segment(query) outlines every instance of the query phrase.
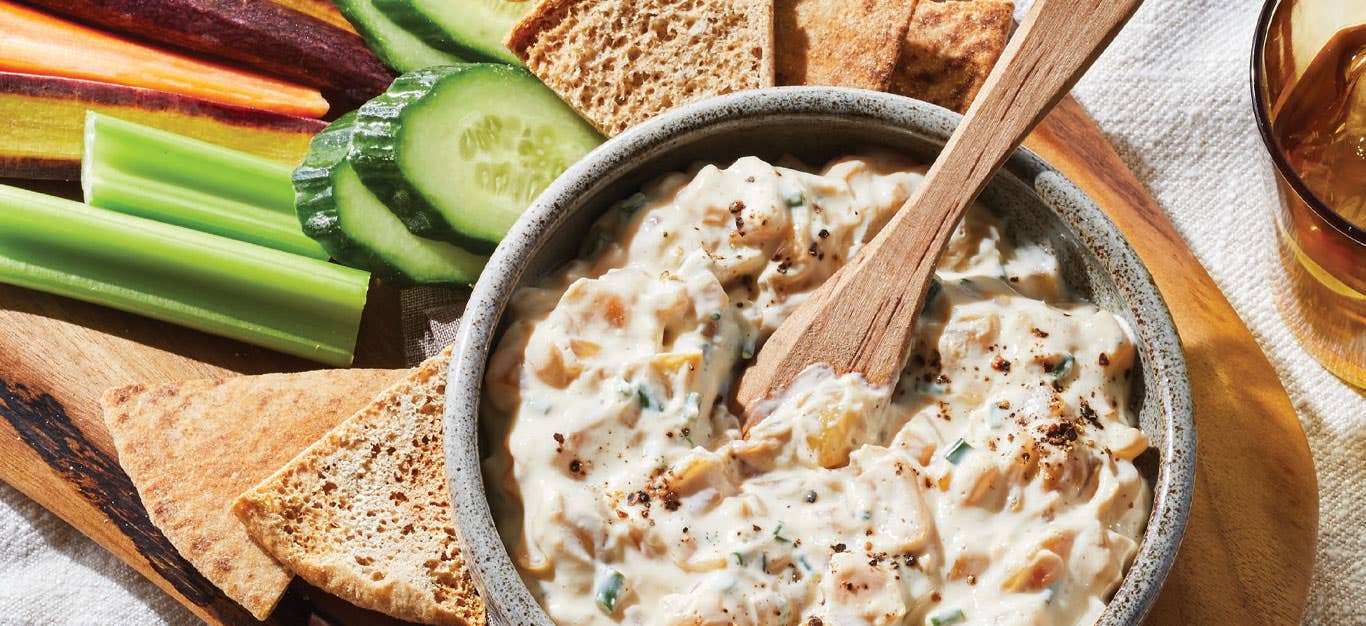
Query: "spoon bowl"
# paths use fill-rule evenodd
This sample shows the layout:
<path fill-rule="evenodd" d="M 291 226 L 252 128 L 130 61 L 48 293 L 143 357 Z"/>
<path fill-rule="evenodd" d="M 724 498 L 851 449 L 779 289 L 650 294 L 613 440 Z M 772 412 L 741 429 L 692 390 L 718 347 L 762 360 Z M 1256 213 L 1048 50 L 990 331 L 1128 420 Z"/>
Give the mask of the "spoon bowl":
<path fill-rule="evenodd" d="M 886 384 L 898 377 L 907 360 L 910 340 L 938 261 L 963 215 L 994 173 L 1030 131 L 1069 90 L 1133 14 L 1143 0 L 1036 0 L 974 101 L 925 176 L 924 181 L 870 243 L 814 292 L 774 331 L 738 384 L 735 400 L 743 408 L 745 432 L 764 416 L 764 405 L 811 365 L 826 365 L 838 374 L 857 372 L 873 384 Z"/>

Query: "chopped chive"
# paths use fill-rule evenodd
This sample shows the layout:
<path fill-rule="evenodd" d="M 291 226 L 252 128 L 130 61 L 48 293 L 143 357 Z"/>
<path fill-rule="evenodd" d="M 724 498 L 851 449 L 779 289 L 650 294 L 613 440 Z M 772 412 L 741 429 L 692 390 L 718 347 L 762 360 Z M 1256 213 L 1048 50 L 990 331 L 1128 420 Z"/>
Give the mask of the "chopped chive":
<path fill-rule="evenodd" d="M 730 553 L 735 558 L 738 565 L 743 566 L 745 565 L 745 561 L 744 557 L 739 551 Z"/>
<path fill-rule="evenodd" d="M 784 543 L 791 543 L 791 541 L 780 534 L 783 526 L 783 522 L 778 522 L 772 534 L 774 540 Z"/>
<path fill-rule="evenodd" d="M 645 386 L 642 385 L 637 387 L 636 392 L 639 405 L 642 409 L 656 411 L 660 411 L 662 406 L 658 399 L 653 396 Z"/>
<path fill-rule="evenodd" d="M 628 216 L 633 214 L 648 204 L 649 198 L 644 194 L 638 192 L 617 203 L 616 208 L 623 213 Z"/>
<path fill-rule="evenodd" d="M 720 311 L 715 311 L 710 314 L 710 317 L 713 321 L 721 319 L 722 315 Z"/>
<path fill-rule="evenodd" d="M 965 615 L 961 609 L 955 608 L 942 610 L 930 616 L 929 619 L 931 626 L 946 626 L 959 623 L 965 621 Z"/>
<path fill-rule="evenodd" d="M 942 285 L 939 280 L 936 278 L 931 280 L 930 284 L 928 288 L 922 305 L 921 314 L 930 307 L 942 290 Z"/>
<path fill-rule="evenodd" d="M 797 207 L 805 204 L 805 199 L 804 195 L 800 189 L 795 190 L 789 190 L 783 194 L 783 201 L 790 207 Z"/>
<path fill-rule="evenodd" d="M 990 428 L 995 429 L 1003 427 L 1006 410 L 1001 408 L 998 404 L 993 404 L 990 408 L 987 417 L 987 423 Z"/>
<path fill-rule="evenodd" d="M 967 453 L 974 448 L 961 438 L 958 438 L 945 454 L 945 458 L 950 462 L 957 465 Z"/>
<path fill-rule="evenodd" d="M 766 552 L 761 552 L 761 571 L 767 575 L 767 556 Z"/>
<path fill-rule="evenodd" d="M 1060 379 L 1066 376 L 1072 370 L 1075 360 L 1072 354 L 1067 354 L 1052 368 L 1051 372 L 1054 379 Z"/>
<path fill-rule="evenodd" d="M 623 574 L 615 569 L 610 569 L 606 576 L 600 576 L 595 586 L 595 600 L 599 607 L 608 615 L 612 615 L 615 611 L 625 584 L 625 578 Z"/>
<path fill-rule="evenodd" d="M 600 253 L 609 244 L 611 240 L 607 233 L 595 229 L 595 231 L 586 243 L 583 256 L 593 257 Z"/>
<path fill-rule="evenodd" d="M 865 510 L 860 513 L 860 519 L 866 521 L 871 520 L 873 516 L 872 510 Z"/>
<path fill-rule="evenodd" d="M 682 430 L 683 434 L 682 439 L 690 446 L 697 446 L 691 437 L 691 428 L 701 413 L 700 394 L 694 391 L 688 393 L 685 399 L 685 423 Z"/>
<path fill-rule="evenodd" d="M 799 564 L 809 573 L 814 571 L 814 569 L 807 559 L 803 554 L 798 559 Z"/>

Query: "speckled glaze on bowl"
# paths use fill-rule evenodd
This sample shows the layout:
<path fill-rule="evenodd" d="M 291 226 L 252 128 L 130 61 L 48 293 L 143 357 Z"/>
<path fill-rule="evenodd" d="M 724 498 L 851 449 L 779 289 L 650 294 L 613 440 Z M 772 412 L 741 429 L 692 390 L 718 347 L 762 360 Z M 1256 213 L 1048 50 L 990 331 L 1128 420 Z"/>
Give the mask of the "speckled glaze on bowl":
<path fill-rule="evenodd" d="M 500 329 L 500 318 L 514 289 L 537 280 L 574 256 L 590 224 L 610 205 L 656 176 L 701 161 L 724 163 L 751 153 L 771 160 L 790 153 L 815 166 L 832 157 L 871 147 L 892 149 L 930 163 L 960 119 L 955 113 L 916 100 L 868 91 L 818 87 L 791 87 L 739 93 L 692 104 L 638 126 L 604 144 L 558 178 L 522 216 L 492 256 L 468 303 L 450 373 L 445 429 L 448 476 L 465 556 L 488 607 L 491 624 L 552 625 L 521 579 L 497 531 L 485 493 L 480 467 L 478 405 L 486 360 Z M 1152 605 L 1176 555 L 1183 534 L 1194 478 L 1195 435 L 1185 361 L 1174 325 L 1152 279 L 1117 228 L 1087 196 L 1033 153 L 1020 149 L 982 194 L 981 201 L 1004 219 L 1014 240 L 1042 242 L 1057 254 L 1064 280 L 1074 291 L 1126 320 L 1134 333 L 1142 365 L 1135 396 L 1141 426 L 1154 447 L 1137 461 L 1154 490 L 1153 507 L 1136 558 L 1098 624 L 1137 625 Z"/>

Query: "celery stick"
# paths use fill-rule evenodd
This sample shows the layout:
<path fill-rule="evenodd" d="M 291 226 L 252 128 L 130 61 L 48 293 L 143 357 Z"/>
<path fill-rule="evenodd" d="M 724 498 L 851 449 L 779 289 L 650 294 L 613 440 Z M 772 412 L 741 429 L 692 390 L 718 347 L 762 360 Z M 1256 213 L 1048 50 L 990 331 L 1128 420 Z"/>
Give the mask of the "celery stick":
<path fill-rule="evenodd" d="M 88 111 L 86 119 L 81 178 L 85 202 L 97 208 L 112 210 L 324 260 L 329 257 L 325 250 L 302 232 L 295 210 L 290 168 L 264 158 Z"/>
<path fill-rule="evenodd" d="M 348 365 L 351 360 L 369 282 L 368 273 L 318 260 L 155 221 L 104 210 L 23 189 L 0 185 L 0 281 L 121 309 L 337 366 Z"/>

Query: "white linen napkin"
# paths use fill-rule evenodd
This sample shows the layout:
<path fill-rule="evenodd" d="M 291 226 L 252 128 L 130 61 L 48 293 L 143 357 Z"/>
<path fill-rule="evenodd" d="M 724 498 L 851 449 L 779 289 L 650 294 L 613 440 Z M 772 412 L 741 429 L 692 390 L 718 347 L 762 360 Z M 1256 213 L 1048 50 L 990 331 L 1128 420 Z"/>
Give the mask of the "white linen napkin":
<path fill-rule="evenodd" d="M 1279 375 L 1304 428 L 1314 458 L 1320 493 L 1320 532 L 1314 573 L 1304 624 L 1327 625 L 1366 624 L 1366 468 L 1366 396 L 1327 372 L 1300 347 L 1275 307 L 1267 283 L 1278 263 L 1271 213 L 1273 199 L 1267 194 L 1259 160 L 1264 149 L 1254 123 L 1249 80 L 1252 39 L 1262 2 L 1255 0 L 1149 0 L 1076 88 L 1076 94 L 1135 173 L 1145 183 L 1252 332 Z"/>

